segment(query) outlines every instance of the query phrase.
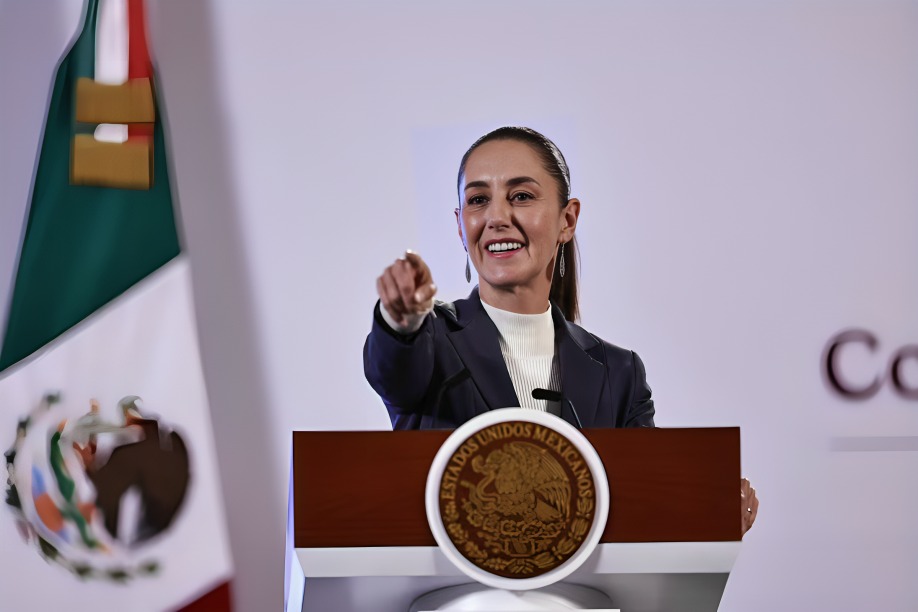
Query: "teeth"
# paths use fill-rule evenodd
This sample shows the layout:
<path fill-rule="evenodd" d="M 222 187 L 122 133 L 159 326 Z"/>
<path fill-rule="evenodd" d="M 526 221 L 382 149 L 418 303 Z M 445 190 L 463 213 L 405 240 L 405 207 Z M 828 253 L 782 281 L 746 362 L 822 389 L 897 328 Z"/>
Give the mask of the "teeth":
<path fill-rule="evenodd" d="M 506 242 L 504 243 L 493 243 L 487 247 L 490 252 L 501 252 L 518 249 L 522 248 L 522 244 L 517 242 Z"/>

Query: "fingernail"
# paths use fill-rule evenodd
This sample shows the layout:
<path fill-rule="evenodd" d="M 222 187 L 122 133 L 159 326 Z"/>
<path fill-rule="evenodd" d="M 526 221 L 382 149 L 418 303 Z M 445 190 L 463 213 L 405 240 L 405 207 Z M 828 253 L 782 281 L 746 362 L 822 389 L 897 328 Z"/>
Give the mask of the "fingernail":
<path fill-rule="evenodd" d="M 419 291 L 414 294 L 414 298 L 416 302 L 420 303 L 423 299 L 422 293 Z"/>

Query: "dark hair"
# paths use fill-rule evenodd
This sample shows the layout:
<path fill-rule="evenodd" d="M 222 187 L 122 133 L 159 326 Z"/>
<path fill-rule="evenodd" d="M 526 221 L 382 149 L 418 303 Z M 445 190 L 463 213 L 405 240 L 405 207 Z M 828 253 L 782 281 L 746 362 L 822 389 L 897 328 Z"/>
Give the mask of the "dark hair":
<path fill-rule="evenodd" d="M 507 126 L 493 130 L 475 141 L 463 156 L 460 163 L 457 181 L 457 191 L 460 189 L 468 159 L 477 148 L 487 142 L 499 140 L 515 140 L 529 145 L 539 156 L 546 171 L 555 178 L 558 185 L 558 198 L 563 209 L 569 203 L 571 190 L 570 173 L 567 163 L 562 153 L 552 141 L 532 128 Z M 569 243 L 562 245 L 565 258 L 565 273 L 563 278 L 559 271 L 560 257 L 556 256 L 549 299 L 558 306 L 567 321 L 576 321 L 579 317 L 578 283 L 577 274 L 579 254 L 575 235 Z"/>

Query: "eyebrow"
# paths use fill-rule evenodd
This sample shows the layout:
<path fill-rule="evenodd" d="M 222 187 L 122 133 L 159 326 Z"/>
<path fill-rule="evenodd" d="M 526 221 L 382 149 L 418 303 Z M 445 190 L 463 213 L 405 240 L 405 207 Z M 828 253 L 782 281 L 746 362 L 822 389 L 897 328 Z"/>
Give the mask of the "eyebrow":
<path fill-rule="evenodd" d="M 512 187 L 527 183 L 532 183 L 541 186 L 539 182 L 532 177 L 524 176 L 510 178 L 506 181 L 506 185 Z M 472 181 L 465 186 L 465 190 L 476 188 L 486 188 L 490 186 L 484 181 Z"/>

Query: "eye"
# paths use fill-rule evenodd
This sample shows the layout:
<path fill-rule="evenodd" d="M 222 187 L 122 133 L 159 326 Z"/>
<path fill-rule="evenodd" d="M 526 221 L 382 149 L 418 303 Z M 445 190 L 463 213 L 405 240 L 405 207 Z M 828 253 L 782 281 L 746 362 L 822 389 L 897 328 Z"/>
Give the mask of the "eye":
<path fill-rule="evenodd" d="M 467 204 L 471 206 L 478 206 L 486 204 L 488 201 L 487 197 L 483 195 L 473 195 L 468 198 Z"/>
<path fill-rule="evenodd" d="M 511 194 L 510 200 L 514 202 L 522 202 L 529 201 L 534 199 L 533 195 L 529 193 L 520 191 L 522 192 L 518 192 Z"/>

